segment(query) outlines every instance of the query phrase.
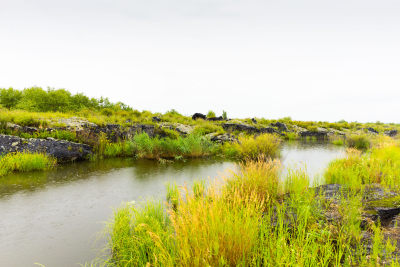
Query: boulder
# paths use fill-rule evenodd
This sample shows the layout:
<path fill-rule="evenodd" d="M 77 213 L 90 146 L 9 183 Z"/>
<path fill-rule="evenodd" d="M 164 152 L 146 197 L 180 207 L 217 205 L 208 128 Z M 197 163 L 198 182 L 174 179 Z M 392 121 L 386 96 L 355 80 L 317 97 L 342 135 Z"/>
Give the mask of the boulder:
<path fill-rule="evenodd" d="M 365 129 L 370 133 L 374 134 L 378 134 L 379 132 L 373 128 L 372 127 L 369 127 Z"/>
<path fill-rule="evenodd" d="M 192 117 L 193 120 L 201 119 L 206 120 L 207 116 L 206 118 L 206 115 L 199 113 L 195 113 Z"/>
<path fill-rule="evenodd" d="M 153 118 L 152 116 L 152 121 L 155 122 L 161 122 L 161 118 L 160 118 L 156 116 L 154 116 Z"/>
<path fill-rule="evenodd" d="M 280 130 L 278 131 L 288 132 L 289 130 L 286 124 L 285 123 L 277 122 L 275 123 L 271 123 L 270 125 L 274 127 L 276 127 Z"/>
<path fill-rule="evenodd" d="M 329 131 L 324 128 L 322 128 L 318 127 L 315 131 L 306 130 L 302 131 L 299 132 L 300 137 L 306 138 L 307 137 L 313 137 L 317 139 L 327 139 L 328 137 Z"/>
<path fill-rule="evenodd" d="M 398 130 L 387 130 L 389 131 L 385 131 L 384 134 L 388 136 L 393 137 L 397 135 L 398 134 Z"/>
<path fill-rule="evenodd" d="M 209 137 L 211 141 L 218 143 L 232 142 L 236 142 L 238 141 L 236 137 L 233 135 L 227 133 L 223 134 L 218 134 L 212 133 L 206 136 Z"/>
<path fill-rule="evenodd" d="M 259 129 L 253 126 L 247 125 L 249 124 L 235 123 L 226 123 L 222 124 L 223 129 L 227 131 L 237 131 L 251 133 L 256 134 L 254 133 L 259 133 Z"/>
<path fill-rule="evenodd" d="M 257 120 L 254 118 L 252 118 L 251 121 L 255 124 L 257 124 Z"/>
<path fill-rule="evenodd" d="M 223 121 L 224 120 L 222 116 L 217 117 L 207 118 L 208 121 Z"/>
<path fill-rule="evenodd" d="M 91 147 L 87 145 L 61 140 L 57 140 L 52 138 L 40 139 L 35 138 L 27 139 L 21 138 L 16 136 L 4 135 L 0 135 L 0 154 L 2 155 L 14 152 L 28 152 L 33 153 L 37 152 L 46 154 L 52 156 L 56 158 L 58 162 L 69 162 L 74 161 L 85 160 L 92 152 Z"/>

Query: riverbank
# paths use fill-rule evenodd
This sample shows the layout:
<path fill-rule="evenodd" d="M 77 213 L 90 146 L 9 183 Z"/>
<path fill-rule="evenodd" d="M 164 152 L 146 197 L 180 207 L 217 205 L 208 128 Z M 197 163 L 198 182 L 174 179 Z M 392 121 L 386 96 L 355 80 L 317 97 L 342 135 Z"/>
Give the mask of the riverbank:
<path fill-rule="evenodd" d="M 383 145 L 364 154 L 352 150 L 345 159 L 339 159 L 331 163 L 323 177 L 328 184 L 316 187 L 310 187 L 309 176 L 304 172 L 296 170 L 289 171 L 285 179 L 279 179 L 279 162 L 261 160 L 245 162 L 223 184 L 199 182 L 190 187 L 168 187 L 167 198 L 168 203 L 150 201 L 142 205 L 128 203 L 117 212 L 109 229 L 110 258 L 104 263 L 109 266 L 120 265 L 133 266 L 149 264 L 159 266 L 202 266 L 206 265 L 237 266 L 319 265 L 323 266 L 340 265 L 356 265 L 360 266 L 379 265 L 399 266 L 400 244 L 398 221 L 400 212 L 399 204 L 400 192 L 399 184 L 400 148 L 396 145 Z"/>
<path fill-rule="evenodd" d="M 94 160 L 109 157 L 127 157 L 155 159 L 162 162 L 193 157 L 223 157 L 233 159 L 256 158 L 261 154 L 272 157 L 276 156 L 277 144 L 286 140 L 303 140 L 318 141 L 323 140 L 338 145 L 344 145 L 365 150 L 384 137 L 397 138 L 400 126 L 395 124 L 346 122 L 342 121 L 333 123 L 325 122 L 297 121 L 287 118 L 276 120 L 268 120 L 263 118 L 229 119 L 226 112 L 218 117 L 211 111 L 206 114 L 196 113 L 191 116 L 184 116 L 173 109 L 163 114 L 135 110 L 122 103 L 112 103 L 105 98 L 91 99 L 81 94 L 73 95 L 65 90 L 44 90 L 40 88 L 29 88 L 22 91 L 11 89 L 0 89 L 0 114 L 0 156 L 11 153 L 43 153 L 52 158 L 56 159 L 58 164 L 89 159 Z"/>

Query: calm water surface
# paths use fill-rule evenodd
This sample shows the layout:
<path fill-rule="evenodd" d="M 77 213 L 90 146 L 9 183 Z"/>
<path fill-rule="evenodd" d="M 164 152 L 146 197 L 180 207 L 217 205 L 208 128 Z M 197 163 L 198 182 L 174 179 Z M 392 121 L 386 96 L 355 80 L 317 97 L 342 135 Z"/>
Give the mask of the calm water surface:
<path fill-rule="evenodd" d="M 150 161 L 135 161 L 128 159 L 112 159 L 99 162 L 86 162 L 62 166 L 53 171 L 18 174 L 14 174 L 0 179 L 0 266 L 35 266 L 35 262 L 48 266 L 75 266 L 93 259 L 101 254 L 100 248 L 104 246 L 104 239 L 101 234 L 106 222 L 112 218 L 113 209 L 119 207 L 122 202 L 135 200 L 139 201 L 149 197 L 162 199 L 165 195 L 165 183 L 171 182 L 192 184 L 193 180 L 229 174 L 229 169 L 235 169 L 235 164 L 231 162 L 219 162 L 207 160 L 193 160 L 163 165 Z M 306 144 L 294 143 L 285 145 L 282 150 L 283 168 L 294 168 L 307 166 L 308 173 L 313 176 L 321 172 L 331 160 L 343 155 L 343 149 L 323 144 Z"/>

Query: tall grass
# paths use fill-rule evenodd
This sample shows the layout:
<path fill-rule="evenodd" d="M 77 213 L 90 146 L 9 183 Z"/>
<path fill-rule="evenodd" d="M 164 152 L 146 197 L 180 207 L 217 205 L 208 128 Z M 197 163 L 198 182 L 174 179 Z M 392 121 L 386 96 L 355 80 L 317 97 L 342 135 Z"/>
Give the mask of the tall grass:
<path fill-rule="evenodd" d="M 346 142 L 347 146 L 351 148 L 355 148 L 361 150 L 366 150 L 370 148 L 371 146 L 371 138 L 366 135 L 358 135 L 352 134 L 346 138 Z"/>
<path fill-rule="evenodd" d="M 316 195 L 316 191 L 309 188 L 309 178 L 303 171 L 290 171 L 285 181 L 279 180 L 279 162 L 262 160 L 247 162 L 224 183 L 213 182 L 206 188 L 203 183 L 196 183 L 192 189 L 185 187 L 179 189 L 175 186 L 169 186 L 168 195 L 168 204 L 164 206 L 150 202 L 141 209 L 131 206 L 126 206 L 116 212 L 114 221 L 110 228 L 110 245 L 113 253 L 108 263 L 118 266 L 333 266 L 377 265 L 383 258 L 392 258 L 393 246 L 390 242 L 385 244 L 381 228 L 369 228 L 374 234 L 372 241 L 373 251 L 369 258 L 361 242 L 361 214 L 362 208 L 361 195 L 354 194 L 344 197 L 336 204 L 326 200 L 324 196 Z M 323 216 L 333 209 L 339 216 L 332 222 Z"/>
<path fill-rule="evenodd" d="M 18 153 L 9 153 L 4 156 L 0 156 L 0 176 L 3 176 L 9 173 L 17 171 L 20 172 L 25 172 L 37 170 L 45 170 L 53 167 L 56 163 L 55 159 L 45 154 L 41 153 L 22 153 L 16 152 Z"/>
<path fill-rule="evenodd" d="M 279 149 L 281 140 L 278 136 L 271 134 L 262 134 L 256 137 L 250 136 L 240 136 L 238 142 L 232 143 L 225 143 L 222 149 L 225 156 L 237 159 L 244 160 L 255 160 L 262 156 L 270 158 L 275 158 L 279 156 Z"/>
<path fill-rule="evenodd" d="M 161 158 L 176 158 L 197 157 L 201 157 L 211 155 L 215 146 L 212 142 L 198 135 L 194 134 L 189 135 L 185 137 L 179 137 L 175 139 L 167 138 L 158 138 L 160 137 L 151 138 L 145 133 L 135 135 L 132 141 L 135 153 L 140 158 L 156 159 Z"/>
<path fill-rule="evenodd" d="M 372 149 L 368 154 L 362 154 L 358 151 L 353 149 L 348 150 L 346 158 L 336 160 L 330 163 L 325 173 L 325 178 L 327 183 L 337 183 L 350 185 L 350 187 L 360 187 L 364 184 L 379 183 L 394 188 L 399 187 L 400 183 L 400 147 L 396 146 L 389 146 L 385 147 Z"/>

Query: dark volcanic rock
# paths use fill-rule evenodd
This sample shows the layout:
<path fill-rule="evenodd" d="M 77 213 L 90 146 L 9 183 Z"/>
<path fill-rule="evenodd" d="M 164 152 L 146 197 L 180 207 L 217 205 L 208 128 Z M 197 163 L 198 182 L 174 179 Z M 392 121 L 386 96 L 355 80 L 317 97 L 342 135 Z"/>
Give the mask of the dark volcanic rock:
<path fill-rule="evenodd" d="M 280 130 L 278 131 L 282 131 L 287 132 L 288 130 L 288 128 L 285 123 L 277 122 L 275 123 L 271 123 L 270 125 L 274 127 L 276 127 Z"/>
<path fill-rule="evenodd" d="M 211 141 L 219 143 L 232 142 L 237 142 L 237 138 L 233 135 L 231 135 L 227 133 L 224 134 L 211 136 L 213 137 L 210 138 Z"/>
<path fill-rule="evenodd" d="M 152 121 L 155 122 L 161 122 L 161 119 L 159 117 L 155 116 L 153 118 L 152 116 Z"/>
<path fill-rule="evenodd" d="M 227 131 L 237 131 L 249 133 L 253 134 L 268 133 L 277 133 L 277 132 L 274 128 L 270 127 L 259 128 L 245 124 L 235 123 L 225 123 L 221 126 Z"/>
<path fill-rule="evenodd" d="M 208 121 L 223 121 L 224 120 L 222 116 L 217 117 L 207 118 Z"/>
<path fill-rule="evenodd" d="M 257 120 L 254 118 L 251 119 L 251 121 L 256 124 L 257 124 Z"/>
<path fill-rule="evenodd" d="M 396 136 L 398 134 L 398 130 L 389 130 L 384 132 L 385 134 L 386 135 L 392 137 Z"/>
<path fill-rule="evenodd" d="M 379 132 L 373 128 L 371 127 L 365 129 L 369 130 L 367 131 L 374 134 L 378 134 Z"/>
<path fill-rule="evenodd" d="M 314 137 L 318 139 L 327 139 L 328 137 L 329 132 L 325 129 L 321 128 L 319 128 L 315 131 L 308 131 L 310 130 L 300 131 L 299 133 L 300 137 Z"/>
<path fill-rule="evenodd" d="M 226 123 L 222 124 L 223 129 L 227 131 L 241 131 L 249 133 L 259 133 L 259 129 L 253 126 L 247 125 L 248 124 L 232 123 Z"/>
<path fill-rule="evenodd" d="M 61 140 L 57 140 L 52 138 L 42 139 L 30 138 L 32 139 L 25 139 L 15 136 L 4 135 L 0 135 L 0 154 L 6 154 L 14 152 L 38 152 L 45 153 L 54 157 L 60 162 L 66 162 L 87 159 L 88 155 L 92 153 L 91 147 L 87 145 Z"/>
<path fill-rule="evenodd" d="M 192 117 L 193 120 L 201 119 L 206 120 L 206 115 L 199 113 L 195 113 Z"/>

